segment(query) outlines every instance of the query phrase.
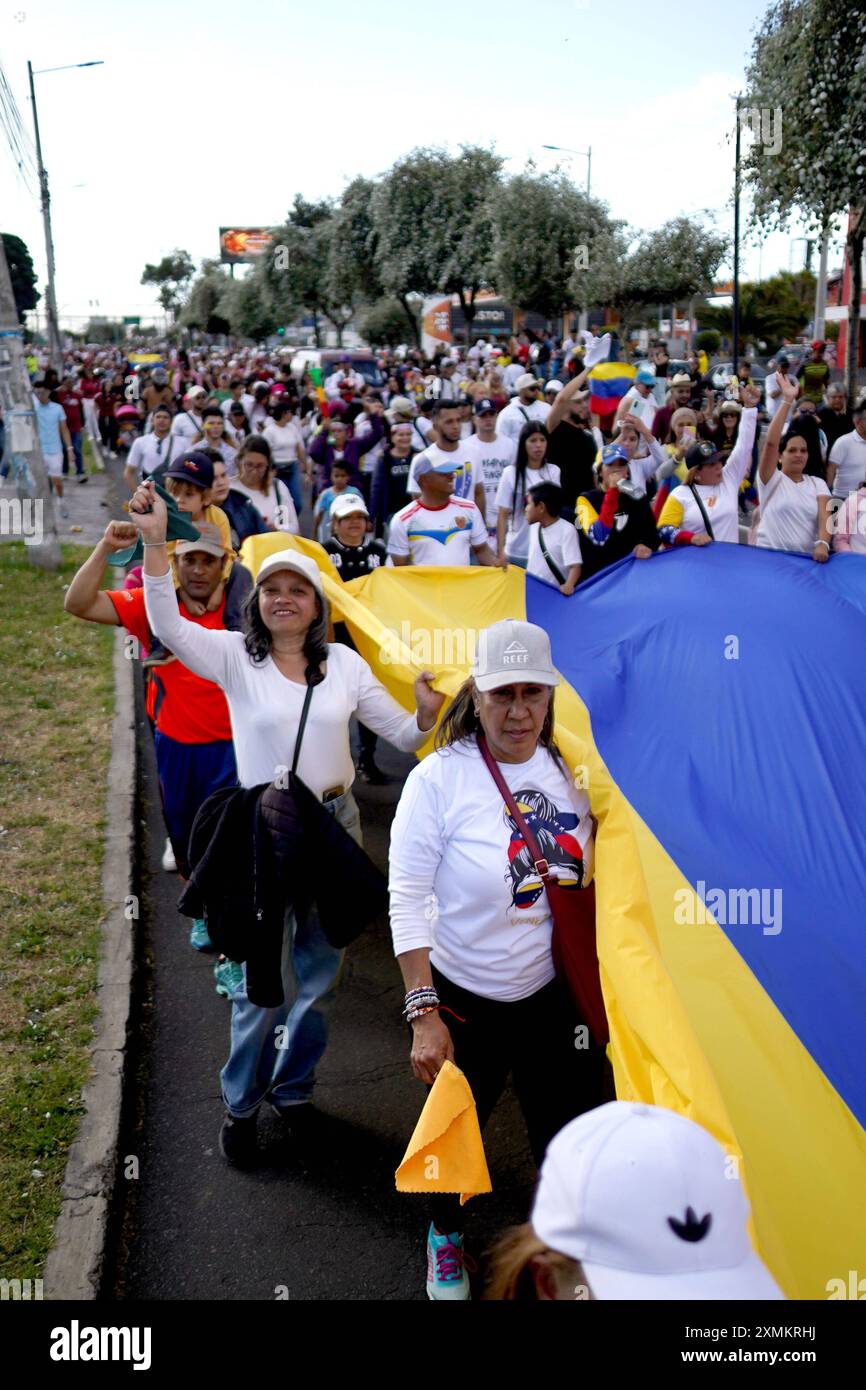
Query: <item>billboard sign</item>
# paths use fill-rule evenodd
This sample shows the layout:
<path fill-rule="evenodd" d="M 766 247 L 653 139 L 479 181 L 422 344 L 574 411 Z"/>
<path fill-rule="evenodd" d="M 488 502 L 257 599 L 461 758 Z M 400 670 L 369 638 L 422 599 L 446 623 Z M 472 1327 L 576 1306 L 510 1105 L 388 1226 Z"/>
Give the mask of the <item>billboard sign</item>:
<path fill-rule="evenodd" d="M 241 227 L 220 227 L 220 261 L 225 264 L 252 263 L 269 248 L 273 239 L 271 231 L 265 228 Z"/>

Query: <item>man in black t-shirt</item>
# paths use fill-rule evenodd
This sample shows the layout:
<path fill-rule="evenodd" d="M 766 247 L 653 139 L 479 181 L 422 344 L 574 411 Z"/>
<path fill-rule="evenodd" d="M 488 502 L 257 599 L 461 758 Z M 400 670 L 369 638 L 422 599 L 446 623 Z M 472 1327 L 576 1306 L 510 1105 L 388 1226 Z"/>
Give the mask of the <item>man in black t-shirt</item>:
<path fill-rule="evenodd" d="M 363 576 L 386 564 L 387 554 L 383 542 L 368 536 L 366 531 L 369 515 L 363 498 L 356 494 L 344 493 L 333 501 L 330 512 L 333 535 L 323 546 L 344 583 Z M 382 785 L 388 782 L 388 778 L 375 763 L 377 735 L 359 721 L 359 731 L 361 748 L 358 769 L 363 779 L 371 785 Z M 338 622 L 335 626 L 335 640 L 354 649 L 354 643 L 345 624 Z"/>
<path fill-rule="evenodd" d="M 546 459 L 560 468 L 563 499 L 561 515 L 568 520 L 574 520 L 577 497 L 595 485 L 594 465 L 599 449 L 599 442 L 589 426 L 589 391 L 580 389 L 588 373 L 584 369 L 575 379 L 559 391 L 548 416 L 547 427 L 550 433 Z"/>

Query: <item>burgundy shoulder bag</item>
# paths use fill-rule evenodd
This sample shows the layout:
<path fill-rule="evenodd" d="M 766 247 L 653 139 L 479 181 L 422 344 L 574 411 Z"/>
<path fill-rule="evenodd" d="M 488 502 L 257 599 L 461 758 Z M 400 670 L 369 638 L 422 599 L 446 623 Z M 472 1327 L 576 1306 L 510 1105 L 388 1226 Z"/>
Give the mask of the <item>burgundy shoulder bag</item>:
<path fill-rule="evenodd" d="M 553 922 L 551 947 L 556 972 L 568 986 L 576 1004 L 596 1043 L 602 1047 L 610 1039 L 600 980 L 596 938 L 594 882 L 582 889 L 563 889 L 553 875 L 534 834 L 527 824 L 490 751 L 483 734 L 478 733 L 477 740 L 481 755 L 509 810 L 526 844 L 545 889 Z"/>

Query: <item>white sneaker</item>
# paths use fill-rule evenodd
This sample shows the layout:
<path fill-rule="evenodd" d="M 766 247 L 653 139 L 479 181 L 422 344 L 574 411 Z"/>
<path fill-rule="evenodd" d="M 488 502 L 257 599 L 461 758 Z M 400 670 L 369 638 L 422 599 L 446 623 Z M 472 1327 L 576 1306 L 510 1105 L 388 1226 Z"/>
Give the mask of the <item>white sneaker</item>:
<path fill-rule="evenodd" d="M 170 839 L 167 838 L 161 864 L 163 870 L 167 872 L 177 872 L 177 866 L 174 853 Z"/>

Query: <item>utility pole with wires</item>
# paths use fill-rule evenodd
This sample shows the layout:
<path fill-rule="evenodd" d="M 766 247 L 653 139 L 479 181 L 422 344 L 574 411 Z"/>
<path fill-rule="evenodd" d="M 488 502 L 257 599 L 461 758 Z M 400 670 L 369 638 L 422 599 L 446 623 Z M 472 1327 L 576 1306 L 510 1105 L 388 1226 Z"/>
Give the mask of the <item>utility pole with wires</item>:
<path fill-rule="evenodd" d="M 24 355 L 24 331 L 20 324 L 3 241 L 0 237 L 0 397 L 7 434 L 7 450 L 12 462 L 12 474 L 16 487 L 16 499 L 0 498 L 0 526 L 4 534 L 19 535 L 24 541 L 29 562 L 52 571 L 60 566 L 61 555 L 53 498 L 41 450 L 31 387 Z"/>
<path fill-rule="evenodd" d="M 50 215 L 50 198 L 47 173 L 43 165 L 32 64 L 28 61 L 28 72 L 34 128 L 42 214 L 45 242 L 47 267 L 46 302 L 49 355 L 51 364 L 62 376 L 63 366 L 63 356 L 56 302 L 54 249 Z"/>

